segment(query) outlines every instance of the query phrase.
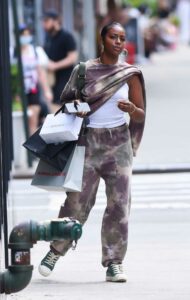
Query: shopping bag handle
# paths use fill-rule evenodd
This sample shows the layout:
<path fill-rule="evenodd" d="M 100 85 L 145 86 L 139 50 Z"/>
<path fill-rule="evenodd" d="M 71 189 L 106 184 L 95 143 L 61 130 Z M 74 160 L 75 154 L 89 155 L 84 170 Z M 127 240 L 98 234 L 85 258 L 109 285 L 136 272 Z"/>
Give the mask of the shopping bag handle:
<path fill-rule="evenodd" d="M 60 108 L 55 112 L 54 116 L 55 116 L 59 113 L 61 112 L 64 113 L 65 105 L 64 103 L 61 107 L 62 108 Z M 77 111 L 78 111 L 78 107 L 79 103 L 76 103 L 78 102 L 74 100 L 74 106 Z"/>
<path fill-rule="evenodd" d="M 82 102 L 83 101 L 81 93 L 81 91 L 85 84 L 86 72 L 86 66 L 85 62 L 80 62 L 79 65 L 78 74 L 77 83 L 77 87 L 79 98 L 80 98 Z M 61 108 L 57 110 L 54 115 L 55 117 L 58 113 L 62 112 L 63 114 L 65 109 L 65 104 L 64 104 L 60 107 Z M 77 111 L 78 110 L 77 106 L 78 104 L 75 100 L 74 103 L 74 107 L 75 107 Z"/>
<path fill-rule="evenodd" d="M 74 100 L 74 106 L 77 111 L 78 111 L 78 107 L 79 103 L 78 102 Z"/>
<path fill-rule="evenodd" d="M 65 104 L 64 104 L 55 112 L 54 116 L 55 116 L 59 113 L 62 112 L 63 113 L 65 108 Z"/>

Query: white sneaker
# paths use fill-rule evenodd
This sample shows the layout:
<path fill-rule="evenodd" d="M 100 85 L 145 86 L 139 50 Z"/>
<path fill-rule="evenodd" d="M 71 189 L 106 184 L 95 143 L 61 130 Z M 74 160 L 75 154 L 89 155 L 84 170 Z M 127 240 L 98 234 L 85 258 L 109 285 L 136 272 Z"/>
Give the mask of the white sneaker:
<path fill-rule="evenodd" d="M 60 255 L 57 255 L 53 253 L 54 252 L 50 250 L 42 260 L 38 268 L 38 270 L 41 275 L 46 277 L 50 275 L 54 268 L 57 261 L 60 257 Z"/>
<path fill-rule="evenodd" d="M 127 281 L 127 277 L 123 270 L 123 268 L 122 264 L 117 264 L 111 263 L 108 267 L 106 274 L 106 281 L 113 282 L 125 282 Z"/>

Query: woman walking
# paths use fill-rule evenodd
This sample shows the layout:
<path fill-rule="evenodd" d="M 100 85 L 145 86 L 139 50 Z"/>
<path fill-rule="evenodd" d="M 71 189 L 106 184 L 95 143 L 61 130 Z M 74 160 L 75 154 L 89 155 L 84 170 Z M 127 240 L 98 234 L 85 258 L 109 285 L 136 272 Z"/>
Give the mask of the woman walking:
<path fill-rule="evenodd" d="M 30 29 L 25 25 L 21 25 L 19 31 L 20 37 L 21 51 L 21 55 L 23 67 L 24 83 L 25 91 L 27 102 L 28 107 L 31 112 L 31 116 L 29 118 L 29 122 L 30 136 L 37 130 L 39 121 L 40 111 L 41 105 L 40 100 L 39 85 L 41 85 L 46 102 L 51 102 L 53 97 L 51 90 L 48 84 L 46 73 L 43 65 L 44 61 L 48 65 L 48 58 L 44 51 L 41 47 L 36 47 L 32 45 L 33 37 Z"/>
<path fill-rule="evenodd" d="M 107 204 L 103 218 L 101 236 L 102 234 L 102 265 L 107 268 L 106 275 L 106 280 L 116 282 L 126 282 L 127 278 L 122 265 L 127 249 L 128 235 L 128 222 L 130 209 L 131 195 L 131 187 L 132 161 L 140 142 L 143 133 L 145 116 L 145 93 L 143 79 L 141 71 L 135 67 L 119 60 L 120 55 L 124 49 L 125 45 L 125 31 L 121 24 L 114 22 L 105 26 L 101 32 L 102 47 L 103 49 L 100 57 L 86 62 L 86 72 L 85 85 L 82 91 L 82 99 L 90 104 L 91 110 L 89 117 L 89 121 L 84 138 L 86 147 L 86 152 L 83 179 L 83 187 L 81 193 L 67 193 L 67 197 L 59 213 L 59 218 L 68 217 L 73 217 L 84 224 L 95 202 L 97 192 L 100 178 L 104 179 L 106 187 Z M 65 254 L 72 245 L 71 241 L 53 241 L 50 247 L 50 250 L 41 262 L 39 268 L 39 272 L 44 276 L 48 276 L 53 269 L 58 259 Z M 77 98 L 76 82 L 78 77 L 78 65 L 74 70 L 61 96 L 62 103 L 70 102 Z M 130 119 L 129 125 L 126 124 L 125 112 L 129 115 Z M 80 116 L 83 117 L 86 115 L 84 111 Z"/>

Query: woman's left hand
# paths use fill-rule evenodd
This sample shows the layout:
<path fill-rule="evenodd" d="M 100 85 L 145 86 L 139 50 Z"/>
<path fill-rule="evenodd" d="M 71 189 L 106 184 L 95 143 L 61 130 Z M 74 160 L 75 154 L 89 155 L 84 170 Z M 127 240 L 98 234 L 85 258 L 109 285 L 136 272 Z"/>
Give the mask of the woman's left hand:
<path fill-rule="evenodd" d="M 76 116 L 83 118 L 86 116 L 87 112 L 81 111 L 83 112 L 78 112 L 77 111 Z M 79 99 L 75 99 L 73 102 L 77 105 L 79 105 L 80 104 L 80 100 Z"/>
<path fill-rule="evenodd" d="M 134 112 L 136 109 L 136 108 L 135 104 L 130 101 L 123 100 L 119 100 L 118 103 L 118 108 L 120 109 L 124 112 L 126 112 L 130 114 Z"/>

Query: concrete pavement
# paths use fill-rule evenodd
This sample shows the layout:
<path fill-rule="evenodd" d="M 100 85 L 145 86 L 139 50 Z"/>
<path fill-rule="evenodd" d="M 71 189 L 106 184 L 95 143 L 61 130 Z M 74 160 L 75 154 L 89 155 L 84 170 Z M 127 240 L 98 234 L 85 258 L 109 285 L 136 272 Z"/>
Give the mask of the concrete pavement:
<path fill-rule="evenodd" d="M 147 93 L 147 118 L 144 136 L 135 162 L 134 167 L 153 168 L 157 167 L 161 168 L 177 166 L 182 167 L 190 166 L 190 162 L 189 121 L 190 101 L 189 103 L 190 87 L 189 81 L 190 75 L 190 47 L 184 46 L 180 46 L 175 51 L 171 51 L 160 53 L 155 53 L 152 58 L 152 63 L 141 67 L 144 74 Z"/>
<path fill-rule="evenodd" d="M 54 272 L 50 278 L 43 278 L 38 274 L 37 267 L 42 257 L 46 252 L 48 248 L 47 244 L 43 242 L 39 242 L 32 251 L 32 262 L 35 267 L 32 280 L 29 286 L 24 290 L 17 294 L 10 296 L 10 299 L 29 300 L 40 299 L 47 299 L 64 300 L 68 299 L 77 300 L 93 299 L 104 300 L 126 299 L 135 300 L 161 300 L 189 300 L 190 290 L 189 279 L 190 267 L 189 262 L 190 260 L 189 215 L 190 210 L 182 210 L 178 211 L 174 210 L 153 210 L 146 211 L 144 210 L 137 211 L 133 211 L 131 217 L 129 243 L 128 255 L 124 263 L 128 276 L 128 280 L 127 284 L 105 283 L 105 271 L 100 264 L 101 260 L 100 235 L 101 214 L 92 213 L 90 218 L 84 230 L 83 236 L 75 252 L 71 251 L 68 255 L 59 261 Z"/>
<path fill-rule="evenodd" d="M 64 300 L 68 299 L 77 300 L 93 299 L 104 300 L 126 299 L 133 300 L 189 300 L 190 290 L 189 280 L 190 268 L 190 237 L 189 233 L 190 227 L 190 173 L 180 173 L 176 174 L 148 175 L 133 175 L 133 198 L 130 222 L 128 253 L 124 262 L 129 281 L 125 284 L 105 283 L 105 270 L 101 265 L 101 244 L 100 237 L 102 217 L 105 205 L 104 187 L 102 181 L 97 196 L 97 202 L 84 228 L 83 236 L 79 242 L 76 251 L 70 251 L 67 256 L 59 261 L 51 277 L 43 278 L 38 272 L 37 268 L 41 259 L 48 249 L 48 242 L 38 242 L 31 251 L 32 263 L 34 267 L 33 277 L 29 286 L 19 293 L 8 296 L 8 299 L 21 300 L 47 299 Z M 53 218 L 57 215 L 58 209 L 64 195 L 47 193 L 31 186 L 29 180 L 16 180 L 11 183 L 9 201 L 16 208 L 9 211 L 9 222 L 12 214 L 12 226 L 25 219 L 43 220 Z"/>

